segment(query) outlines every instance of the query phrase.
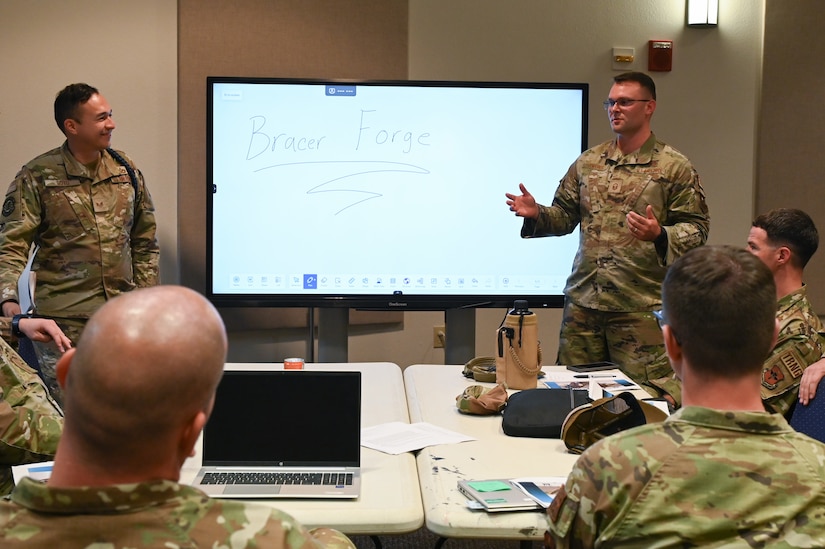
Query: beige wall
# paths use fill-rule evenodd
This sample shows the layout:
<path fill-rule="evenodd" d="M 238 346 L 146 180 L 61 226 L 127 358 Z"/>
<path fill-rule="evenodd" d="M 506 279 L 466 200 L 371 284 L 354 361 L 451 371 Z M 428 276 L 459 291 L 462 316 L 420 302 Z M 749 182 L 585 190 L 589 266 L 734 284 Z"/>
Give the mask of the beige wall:
<path fill-rule="evenodd" d="M 56 93 L 70 82 L 85 82 L 98 88 L 112 106 L 117 127 L 113 135 L 112 146 L 127 152 L 144 174 L 156 207 L 161 249 L 161 274 L 164 282 L 177 282 L 177 126 L 176 2 L 169 0 L 143 0 L 139 2 L 113 2 L 102 0 L 79 0 L 71 2 L 60 0 L 1 0 L 0 6 L 0 73 L 4 82 L 0 89 L 0 186 L 4 190 L 22 165 L 37 155 L 61 144 L 64 139 L 53 120 L 53 103 Z"/>
<path fill-rule="evenodd" d="M 825 49 L 823 34 L 825 23 L 825 3 L 821 0 L 799 0 L 789 1 L 769 0 L 766 13 L 766 34 L 764 50 L 764 83 L 762 89 L 762 103 L 758 117 L 760 124 L 759 136 L 756 211 L 761 212 L 777 207 L 794 207 L 804 209 L 817 224 L 821 235 L 825 235 L 825 202 L 821 199 L 825 169 L 825 156 L 821 153 L 825 138 L 825 110 L 820 105 L 825 95 L 825 71 L 821 70 Z M 820 244 L 820 250 L 805 267 L 805 280 L 808 284 L 808 295 L 816 311 L 825 314 L 825 244 Z"/>
<path fill-rule="evenodd" d="M 636 60 L 627 68 L 646 71 L 648 40 L 673 40 L 673 71 L 653 73 L 659 101 L 652 125 L 657 135 L 687 155 L 700 173 L 707 196 L 711 218 L 710 243 L 744 244 L 751 220 L 754 200 L 756 116 L 759 92 L 764 0 L 726 0 L 720 3 L 719 26 L 714 29 L 685 28 L 685 2 L 653 0 L 570 0 L 502 2 L 498 0 L 410 0 L 410 79 L 431 79 L 590 82 L 589 144 L 593 145 L 611 137 L 602 105 L 614 74 L 610 52 L 613 47 L 635 47 Z M 492 335 L 504 311 L 478 311 L 476 346 L 479 352 L 491 352 Z M 560 310 L 540 311 L 540 336 L 548 355 L 555 357 Z M 550 202 L 557 180 L 527 185 L 538 199 Z M 520 179 L 516 165 L 512 181 L 502 183 L 503 190 L 515 190 Z M 536 240 L 536 253 L 541 253 L 542 240 Z"/>
<path fill-rule="evenodd" d="M 636 47 L 637 61 L 631 68 L 645 70 L 648 39 L 674 40 L 673 72 L 653 74 L 659 87 L 659 106 L 653 122 L 656 133 L 692 158 L 703 179 L 711 211 L 711 243 L 743 243 L 751 219 L 754 201 L 756 116 L 759 96 L 764 0 L 726 0 L 721 3 L 720 26 L 715 29 L 685 29 L 683 2 L 674 0 L 520 0 L 506 3 L 498 0 L 409 0 L 408 65 L 410 79 L 433 79 L 583 81 L 591 83 L 590 140 L 592 144 L 610 137 L 601 103 L 613 74 L 609 52 L 613 46 Z M 114 143 L 135 158 L 145 173 L 157 205 L 161 236 L 164 282 L 178 282 L 179 255 L 177 248 L 177 4 L 170 0 L 148 0 L 115 3 L 98 0 L 3 0 L 0 6 L 0 70 L 6 85 L 0 88 L 0 177 L 8 182 L 22 163 L 60 142 L 61 136 L 51 120 L 51 105 L 55 92 L 67 82 L 86 80 L 100 88 L 113 105 L 117 127 Z M 443 321 L 442 313 L 405 313 L 403 329 L 358 327 L 351 331 L 349 346 L 351 361 L 392 361 L 404 365 L 421 362 L 442 363 L 444 351 L 432 348 L 432 326 Z M 300 351 L 303 332 L 296 330 L 274 334 L 249 327 L 233 339 L 233 360 L 276 360 L 295 349 Z M 504 310 L 480 310 L 477 316 L 477 354 L 492 352 L 492 335 Z M 555 355 L 559 311 L 540 312 L 540 334 L 547 356 Z M 502 182 L 502 192 L 516 187 L 519 167 L 513 167 L 513 180 Z M 284 2 L 277 5 L 300 13 L 302 2 Z M 549 199 L 557 182 L 547 181 L 541 198 Z M 244 10 L 244 2 L 236 2 L 232 9 Z M 312 21 L 309 6 L 302 15 Z"/>

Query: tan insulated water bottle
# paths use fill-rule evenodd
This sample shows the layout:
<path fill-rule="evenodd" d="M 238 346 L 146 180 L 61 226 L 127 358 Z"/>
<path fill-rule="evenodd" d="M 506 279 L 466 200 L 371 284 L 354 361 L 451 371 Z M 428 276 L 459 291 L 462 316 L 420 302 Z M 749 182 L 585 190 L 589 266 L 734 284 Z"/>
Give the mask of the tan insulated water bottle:
<path fill-rule="evenodd" d="M 515 300 L 514 308 L 507 313 L 497 332 L 496 375 L 496 383 L 505 383 L 509 389 L 529 389 L 536 388 L 538 375 L 541 367 L 541 351 L 538 339 L 538 328 L 537 315 L 529 310 L 527 300 Z"/>

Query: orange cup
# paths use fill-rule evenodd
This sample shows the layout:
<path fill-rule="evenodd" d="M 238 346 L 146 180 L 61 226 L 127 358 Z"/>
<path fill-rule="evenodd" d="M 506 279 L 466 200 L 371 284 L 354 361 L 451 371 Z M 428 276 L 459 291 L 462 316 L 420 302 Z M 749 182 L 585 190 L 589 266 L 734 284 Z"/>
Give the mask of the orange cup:
<path fill-rule="evenodd" d="M 295 370 L 299 370 L 304 368 L 304 359 L 300 358 L 288 358 L 284 360 L 284 369 Z"/>

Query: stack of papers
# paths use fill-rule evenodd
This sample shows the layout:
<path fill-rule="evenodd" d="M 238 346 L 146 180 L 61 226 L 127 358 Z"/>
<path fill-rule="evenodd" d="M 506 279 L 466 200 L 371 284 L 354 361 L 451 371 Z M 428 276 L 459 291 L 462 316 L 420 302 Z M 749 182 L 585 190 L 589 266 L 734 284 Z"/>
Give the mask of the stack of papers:
<path fill-rule="evenodd" d="M 578 389 L 588 390 L 588 396 L 593 400 L 617 394 L 624 391 L 644 391 L 640 387 L 629 379 L 618 368 L 587 373 L 577 373 L 572 371 L 554 372 L 547 373 L 543 384 L 549 388 Z"/>
<path fill-rule="evenodd" d="M 434 445 L 458 443 L 477 439 L 424 422 L 410 424 L 399 422 L 391 422 L 361 429 L 361 445 L 366 447 L 390 454 L 398 454 L 421 449 L 425 447 Z"/>

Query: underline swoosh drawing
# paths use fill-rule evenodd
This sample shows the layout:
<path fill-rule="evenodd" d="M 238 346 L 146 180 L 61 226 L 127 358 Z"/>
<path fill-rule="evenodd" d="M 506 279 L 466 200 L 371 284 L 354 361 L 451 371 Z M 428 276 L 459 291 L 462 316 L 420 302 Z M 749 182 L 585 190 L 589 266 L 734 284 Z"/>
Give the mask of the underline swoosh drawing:
<path fill-rule="evenodd" d="M 406 163 L 383 161 L 317 161 L 315 162 L 300 162 L 276 164 L 259 168 L 252 172 L 258 172 L 271 169 L 301 165 L 339 165 L 343 168 L 349 167 L 354 168 L 353 164 L 367 164 L 364 168 L 354 172 L 343 173 L 339 176 L 327 180 L 307 190 L 306 194 L 330 193 L 335 192 L 357 195 L 350 197 L 355 200 L 334 213 L 337 215 L 350 208 L 376 198 L 383 196 L 381 192 L 342 187 L 334 187 L 332 183 L 367 174 L 393 172 L 426 175 L 431 172 L 420 166 Z"/>

